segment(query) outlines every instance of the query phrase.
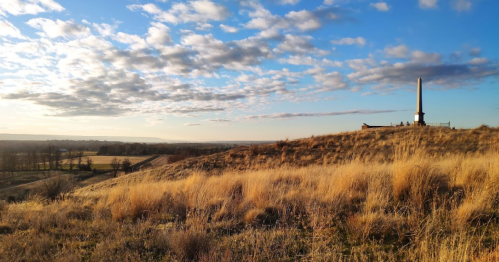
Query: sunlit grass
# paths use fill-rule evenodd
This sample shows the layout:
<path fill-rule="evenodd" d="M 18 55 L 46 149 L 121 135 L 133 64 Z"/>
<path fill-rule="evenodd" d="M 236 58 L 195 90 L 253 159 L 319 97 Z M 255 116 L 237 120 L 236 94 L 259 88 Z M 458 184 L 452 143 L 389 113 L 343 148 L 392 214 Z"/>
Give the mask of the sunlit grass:
<path fill-rule="evenodd" d="M 487 133 L 487 141 L 499 141 L 499 134 L 494 130 L 477 130 L 475 134 L 470 131 L 463 132 L 467 137 L 454 137 L 453 150 L 417 146 L 422 141 L 411 141 L 398 134 L 399 138 L 390 138 L 390 134 L 360 132 L 343 134 L 333 140 L 347 143 L 346 136 L 361 143 L 362 139 L 388 139 L 393 147 L 389 156 L 381 149 L 369 156 L 370 161 L 366 161 L 366 155 L 359 153 L 332 164 L 329 160 L 304 166 L 260 164 L 257 168 L 238 170 L 227 168 L 215 173 L 211 170 L 193 170 L 182 176 L 159 173 L 173 170 L 166 167 L 135 174 L 133 179 L 122 178 L 109 181 L 99 187 L 82 188 L 55 201 L 34 197 L 22 203 L 1 204 L 0 233 L 0 253 L 7 261 L 25 257 L 29 260 L 49 260 L 62 259 L 66 261 L 136 260 L 229 261 L 294 261 L 496 261 L 499 256 L 498 208 L 499 204 L 499 151 L 497 145 L 490 143 L 486 149 L 483 141 L 470 140 L 470 135 L 479 140 Z M 296 151 L 334 141 L 319 137 L 304 140 L 306 144 L 291 148 Z M 268 149 L 264 146 L 243 152 L 256 158 Z M 454 133 L 450 129 L 434 133 L 443 141 Z M 234 158 L 238 151 L 212 157 L 228 159 Z M 281 154 L 271 161 L 282 161 Z M 366 148 L 358 148 L 354 150 L 368 152 Z M 337 159 L 333 154 L 327 158 Z"/>

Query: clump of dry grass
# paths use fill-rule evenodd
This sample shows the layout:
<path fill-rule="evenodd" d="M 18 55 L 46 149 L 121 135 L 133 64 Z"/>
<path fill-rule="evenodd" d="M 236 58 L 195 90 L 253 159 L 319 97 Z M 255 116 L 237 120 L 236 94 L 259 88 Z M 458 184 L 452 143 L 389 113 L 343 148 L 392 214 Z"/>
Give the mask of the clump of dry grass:
<path fill-rule="evenodd" d="M 208 252 L 210 247 L 210 240 L 205 232 L 189 231 L 173 231 L 168 237 L 169 246 L 178 258 L 188 261 L 199 260 L 200 257 Z"/>

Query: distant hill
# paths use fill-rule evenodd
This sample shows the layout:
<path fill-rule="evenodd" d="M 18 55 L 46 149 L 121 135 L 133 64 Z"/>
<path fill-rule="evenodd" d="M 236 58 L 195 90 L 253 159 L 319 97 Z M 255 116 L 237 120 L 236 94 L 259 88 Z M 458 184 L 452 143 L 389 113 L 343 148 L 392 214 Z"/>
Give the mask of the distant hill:
<path fill-rule="evenodd" d="M 0 140 L 6 140 L 29 141 L 35 141 L 58 140 L 74 140 L 78 141 L 83 140 L 87 141 L 91 140 L 106 141 L 133 142 L 148 143 L 159 143 L 172 142 L 174 141 L 169 141 L 158 138 L 152 137 L 136 137 L 114 136 L 82 136 L 60 135 L 45 135 L 15 134 L 0 134 Z"/>

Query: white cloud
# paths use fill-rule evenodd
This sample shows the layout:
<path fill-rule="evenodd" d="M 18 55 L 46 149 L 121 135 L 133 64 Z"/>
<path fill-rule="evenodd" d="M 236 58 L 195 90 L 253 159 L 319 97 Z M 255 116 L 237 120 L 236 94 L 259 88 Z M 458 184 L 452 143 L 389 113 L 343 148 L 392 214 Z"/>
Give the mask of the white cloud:
<path fill-rule="evenodd" d="M 295 5 L 301 1 L 299 0 L 280 0 L 280 3 L 284 5 L 287 4 L 291 5 Z"/>
<path fill-rule="evenodd" d="M 52 0 L 2 0 L 0 3 L 0 15 L 6 15 L 6 12 L 16 16 L 21 15 L 29 14 L 34 15 L 39 13 L 55 11 L 60 12 L 65 10 L 61 5 L 56 2 Z"/>
<path fill-rule="evenodd" d="M 261 17 L 256 17 L 249 21 L 245 26 L 246 28 L 253 29 L 265 30 L 273 28 L 277 29 L 281 29 L 286 28 L 290 26 L 289 22 L 282 18 L 282 17 L 275 16 L 269 15 L 271 16 Z"/>
<path fill-rule="evenodd" d="M 343 75 L 339 72 L 335 71 L 326 73 L 324 69 L 320 67 L 316 67 L 305 71 L 304 73 L 312 75 L 315 81 L 318 85 L 317 92 L 328 92 L 340 90 L 348 89 L 349 85 L 344 79 Z"/>
<path fill-rule="evenodd" d="M 113 38 L 115 40 L 121 43 L 122 43 L 130 45 L 131 49 L 139 50 L 142 49 L 147 48 L 148 46 L 145 40 L 140 37 L 141 36 L 128 34 L 122 32 L 118 32 Z"/>
<path fill-rule="evenodd" d="M 0 36 L 5 36 L 17 38 L 22 39 L 26 38 L 21 34 L 20 30 L 11 23 L 9 21 L 0 19 Z"/>
<path fill-rule="evenodd" d="M 371 3 L 370 6 L 373 7 L 379 11 L 385 12 L 390 10 L 390 7 L 386 4 L 388 3 L 383 2 L 379 2 L 377 3 Z"/>
<path fill-rule="evenodd" d="M 274 15 L 268 10 L 259 4 L 247 1 L 242 5 L 253 7 L 254 11 L 249 12 L 249 16 L 252 18 L 249 22 L 245 24 L 245 27 L 251 29 L 257 29 L 263 31 L 273 30 L 271 32 L 276 32 L 280 30 L 291 28 L 304 32 L 319 29 L 322 25 L 322 21 L 328 21 L 342 18 L 341 17 L 341 10 L 336 8 L 333 14 L 333 9 L 321 7 L 315 10 L 309 11 L 310 10 L 291 11 L 282 17 L 277 15 Z"/>
<path fill-rule="evenodd" d="M 357 44 L 355 45 L 363 46 L 366 44 L 366 40 L 365 39 L 361 37 L 356 37 L 358 38 L 343 38 L 339 40 L 332 40 L 331 43 L 337 45 L 352 45 Z"/>
<path fill-rule="evenodd" d="M 437 4 L 438 0 L 419 0 L 419 7 L 425 9 L 437 8 Z"/>
<path fill-rule="evenodd" d="M 313 53 L 317 55 L 326 55 L 330 52 L 323 50 L 319 49 L 313 46 L 310 41 L 313 39 L 311 36 L 305 35 L 301 36 L 289 34 L 286 34 L 280 45 L 276 46 L 278 47 L 273 50 L 279 53 L 289 52 L 296 54 Z"/>
<path fill-rule="evenodd" d="M 476 57 L 472 59 L 467 63 L 474 65 L 477 65 L 484 64 L 488 63 L 488 59 L 481 57 Z"/>
<path fill-rule="evenodd" d="M 368 57 L 370 58 L 360 59 L 355 59 L 347 60 L 346 63 L 349 67 L 357 71 L 362 70 L 366 70 L 377 65 L 376 62 L 373 57 Z"/>
<path fill-rule="evenodd" d="M 220 24 L 220 28 L 225 32 L 232 33 L 237 33 L 238 31 L 239 30 L 235 27 L 230 26 L 222 24 Z"/>
<path fill-rule="evenodd" d="M 342 67 L 343 63 L 339 61 L 332 61 L 325 58 L 321 60 L 319 60 L 310 56 L 296 55 L 292 55 L 287 58 L 283 58 L 279 59 L 279 62 L 283 64 L 286 63 L 286 64 L 299 65 L 319 65 L 337 67 Z"/>
<path fill-rule="evenodd" d="M 226 7 L 219 5 L 207 0 L 203 0 L 199 1 L 194 1 L 190 2 L 190 4 L 193 8 L 196 13 L 202 16 L 211 18 L 212 19 L 218 21 L 224 20 L 228 15 L 229 13 Z"/>
<path fill-rule="evenodd" d="M 63 21 L 58 19 L 55 21 L 49 19 L 41 18 L 36 18 L 28 21 L 27 24 L 34 28 L 43 30 L 47 37 L 51 38 L 64 37 L 69 37 L 73 36 L 80 37 L 86 36 L 90 34 L 90 29 L 71 20 Z"/>
<path fill-rule="evenodd" d="M 441 63 L 442 55 L 437 53 L 426 53 L 422 51 L 417 50 L 412 52 L 411 51 L 410 59 L 412 62 L 425 63 Z"/>
<path fill-rule="evenodd" d="M 343 65 L 344 64 L 340 61 L 332 61 L 325 58 L 321 61 L 322 63 L 322 65 L 327 66 L 338 67 L 342 67 Z"/>
<path fill-rule="evenodd" d="M 149 45 L 156 46 L 162 46 L 171 43 L 172 41 L 171 37 L 169 33 L 170 29 L 165 25 L 161 23 L 155 22 L 151 22 L 152 26 L 148 29 L 148 34 L 146 40 Z"/>
<path fill-rule="evenodd" d="M 302 10 L 297 12 L 293 11 L 292 11 L 284 16 L 300 30 L 303 31 L 308 31 L 317 29 L 321 27 L 321 24 L 318 17 L 313 13 L 309 11 L 305 10 Z"/>
<path fill-rule="evenodd" d="M 459 12 L 465 11 L 469 11 L 470 10 L 472 6 L 472 2 L 469 0 L 453 0 L 452 5 L 453 8 Z"/>
<path fill-rule="evenodd" d="M 105 37 L 113 35 L 115 31 L 118 26 L 117 24 L 113 25 L 108 24 L 104 23 L 100 24 L 94 23 L 92 25 L 94 28 L 100 35 Z"/>
<path fill-rule="evenodd" d="M 240 82 L 249 82 L 253 81 L 257 79 L 257 77 L 253 75 L 242 74 L 238 76 L 235 80 L 235 81 Z"/>
<path fill-rule="evenodd" d="M 398 45 L 400 46 L 390 47 L 386 47 L 384 50 L 385 53 L 387 57 L 404 58 L 406 58 L 409 50 L 406 45 Z"/>
<path fill-rule="evenodd" d="M 196 30 L 202 31 L 206 31 L 211 29 L 212 27 L 213 29 L 213 25 L 212 25 L 208 23 L 197 23 Z"/>
<path fill-rule="evenodd" d="M 127 8 L 133 11 L 141 10 L 147 13 L 154 15 L 153 18 L 158 21 L 175 24 L 182 23 L 188 23 L 192 22 L 199 23 L 205 23 L 209 21 L 224 21 L 230 14 L 228 10 L 225 6 L 214 3 L 208 0 L 200 0 L 198 1 L 192 1 L 187 4 L 183 3 L 174 3 L 169 11 L 165 11 L 153 4 L 137 5 L 138 4 L 128 5 Z"/>

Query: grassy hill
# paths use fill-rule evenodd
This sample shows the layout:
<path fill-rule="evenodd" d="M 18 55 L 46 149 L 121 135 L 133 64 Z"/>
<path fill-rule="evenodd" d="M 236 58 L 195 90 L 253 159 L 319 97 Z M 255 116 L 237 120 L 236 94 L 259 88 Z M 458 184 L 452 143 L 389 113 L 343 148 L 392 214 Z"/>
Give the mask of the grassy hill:
<path fill-rule="evenodd" d="M 173 261 L 401 261 L 497 261 L 499 257 L 499 128 L 482 127 L 470 130 L 456 130 L 432 128 L 398 128 L 351 132 L 235 149 L 224 153 L 190 159 L 78 189 L 53 201 L 35 195 L 23 203 L 0 203 L 0 259 L 7 261 Z"/>
<path fill-rule="evenodd" d="M 227 171 L 263 170 L 284 167 L 304 167 L 312 165 L 339 165 L 353 161 L 365 163 L 390 163 L 402 154 L 411 155 L 415 150 L 423 151 L 430 156 L 439 157 L 447 155 L 471 154 L 487 152 L 499 144 L 499 128 L 492 128 L 484 126 L 473 129 L 460 129 L 456 130 L 441 128 L 418 128 L 408 127 L 366 130 L 319 136 L 302 139 L 281 141 L 271 144 L 248 146 L 242 146 L 229 151 L 211 155 L 188 159 L 143 172 L 139 172 L 103 184 L 95 185 L 95 189 L 105 187 L 111 187 L 117 184 L 139 182 L 146 177 L 150 180 L 178 179 L 187 177 L 196 172 L 204 172 L 208 175 L 214 175 Z"/>

